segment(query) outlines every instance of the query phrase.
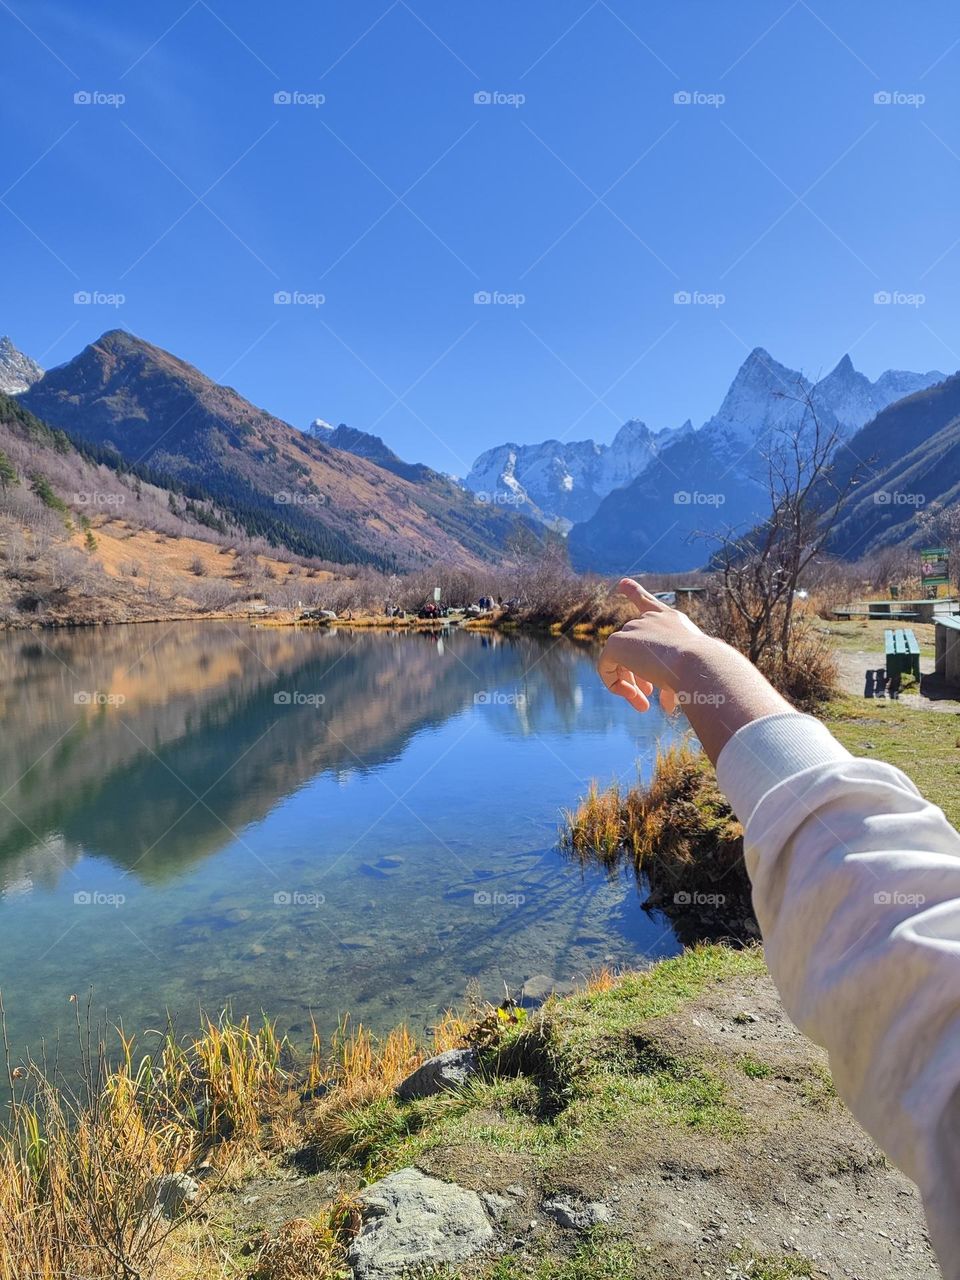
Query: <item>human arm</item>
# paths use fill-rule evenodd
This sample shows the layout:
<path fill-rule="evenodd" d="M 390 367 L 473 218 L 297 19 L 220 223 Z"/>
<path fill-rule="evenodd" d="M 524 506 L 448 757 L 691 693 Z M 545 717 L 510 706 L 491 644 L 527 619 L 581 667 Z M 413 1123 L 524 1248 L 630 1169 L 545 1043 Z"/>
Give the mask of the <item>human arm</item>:
<path fill-rule="evenodd" d="M 837 1089 L 865 1129 L 921 1189 L 934 1245 L 947 1278 L 960 1280 L 960 898 L 960 838 L 937 807 L 924 800 L 904 773 L 880 761 L 854 759 L 819 722 L 795 711 L 739 656 L 670 617 L 630 590 L 641 616 L 609 641 L 600 664 L 604 683 L 642 711 L 656 686 L 676 689 L 691 723 L 717 767 L 718 780 L 745 828 L 745 859 L 769 967 L 788 1014 L 807 1035 L 827 1048 Z"/>

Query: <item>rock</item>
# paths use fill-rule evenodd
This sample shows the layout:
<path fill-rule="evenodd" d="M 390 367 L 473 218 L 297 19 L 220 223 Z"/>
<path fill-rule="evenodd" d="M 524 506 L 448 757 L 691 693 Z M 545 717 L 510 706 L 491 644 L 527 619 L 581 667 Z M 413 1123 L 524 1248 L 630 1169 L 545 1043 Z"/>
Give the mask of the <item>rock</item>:
<path fill-rule="evenodd" d="M 493 1193 L 481 1193 L 481 1199 L 490 1216 L 496 1221 L 500 1221 L 512 1210 L 516 1207 L 513 1201 Z"/>
<path fill-rule="evenodd" d="M 372 935 L 366 934 L 355 934 L 342 938 L 340 941 L 341 946 L 347 949 L 368 949 L 377 947 L 377 940 Z"/>
<path fill-rule="evenodd" d="M 156 1211 L 168 1221 L 173 1221 L 182 1215 L 188 1206 L 196 1200 L 200 1192 L 199 1183 L 186 1173 L 169 1173 L 158 1177 L 151 1183 L 151 1191 Z"/>
<path fill-rule="evenodd" d="M 555 993 L 559 995 L 569 994 L 573 989 L 573 984 L 569 982 L 558 981 L 547 975 L 539 974 L 527 979 L 523 984 L 523 994 L 521 1003 L 526 1006 L 539 1004 L 545 1001 L 550 995 Z"/>
<path fill-rule="evenodd" d="M 478 1195 L 457 1185 L 429 1177 L 411 1167 L 392 1174 L 364 1190 L 358 1199 L 363 1224 L 349 1248 L 348 1259 L 354 1270 L 355 1280 L 392 1280 L 414 1267 L 436 1267 L 465 1260 L 493 1241 L 494 1233 Z"/>
<path fill-rule="evenodd" d="M 409 1101 L 430 1096 L 444 1090 L 462 1087 L 479 1069 L 478 1053 L 471 1049 L 452 1049 L 427 1060 L 397 1087 L 396 1096 L 402 1101 Z"/>
<path fill-rule="evenodd" d="M 586 1231 L 602 1223 L 609 1222 L 612 1216 L 609 1207 L 601 1202 L 582 1202 L 563 1197 L 556 1197 L 541 1204 L 542 1211 L 553 1219 L 560 1226 L 566 1229 L 581 1231 Z"/>

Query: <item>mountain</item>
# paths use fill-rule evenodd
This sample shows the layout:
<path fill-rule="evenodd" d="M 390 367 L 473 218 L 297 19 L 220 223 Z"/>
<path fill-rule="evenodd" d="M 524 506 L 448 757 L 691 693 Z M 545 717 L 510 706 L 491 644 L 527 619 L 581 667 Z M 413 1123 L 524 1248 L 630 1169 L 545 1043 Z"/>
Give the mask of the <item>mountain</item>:
<path fill-rule="evenodd" d="M 838 453 L 833 478 L 843 488 L 852 477 L 857 482 L 832 533 L 830 550 L 838 555 L 854 558 L 878 547 L 907 543 L 917 535 L 917 516 L 935 502 L 948 506 L 960 502 L 960 374 L 891 404 L 850 438 Z"/>
<path fill-rule="evenodd" d="M 446 559 L 474 565 L 497 558 L 517 523 L 515 514 L 482 507 L 450 481 L 431 473 L 420 483 L 300 431 L 249 403 L 230 387 L 218 385 L 185 361 L 123 330 L 111 330 L 67 363 L 49 371 L 20 397 L 32 413 L 77 438 L 108 448 L 130 462 L 147 463 L 156 474 L 185 488 L 194 485 L 227 509 L 245 530 L 298 553 L 344 563 L 368 563 L 391 569 L 407 569 Z"/>
<path fill-rule="evenodd" d="M 574 526 L 569 535 L 570 557 L 576 567 L 600 572 L 685 570 L 699 567 L 710 557 L 710 535 L 752 524 L 768 509 L 765 454 L 779 431 L 800 425 L 809 414 L 806 398 L 810 399 L 822 424 L 848 437 L 859 431 L 893 401 L 943 382 L 944 374 L 889 371 L 873 382 L 857 371 L 848 356 L 816 384 L 773 359 L 763 348 L 755 348 L 741 366 L 717 413 L 698 430 L 661 449 L 633 482 L 607 495 L 589 519 Z"/>
<path fill-rule="evenodd" d="M 422 464 L 406 463 L 384 443 L 381 437 L 341 424 L 335 428 L 321 419 L 316 419 L 307 430 L 307 434 L 328 446 L 364 458 L 393 473 L 418 484 L 434 480 L 442 481 L 444 477 Z"/>
<path fill-rule="evenodd" d="M 15 347 L 9 337 L 3 335 L 0 339 L 0 392 L 10 395 L 14 395 L 26 391 L 31 385 L 42 377 L 44 372 L 38 364 Z"/>
<path fill-rule="evenodd" d="M 589 519 L 608 493 L 629 483 L 647 467 L 660 450 L 691 428 L 689 423 L 678 431 L 653 432 L 640 420 L 630 420 L 621 427 L 609 446 L 589 440 L 574 442 L 550 440 L 534 445 L 501 444 L 479 455 L 465 481 L 465 486 L 486 503 L 513 507 L 550 526 L 567 530 L 572 523 Z"/>

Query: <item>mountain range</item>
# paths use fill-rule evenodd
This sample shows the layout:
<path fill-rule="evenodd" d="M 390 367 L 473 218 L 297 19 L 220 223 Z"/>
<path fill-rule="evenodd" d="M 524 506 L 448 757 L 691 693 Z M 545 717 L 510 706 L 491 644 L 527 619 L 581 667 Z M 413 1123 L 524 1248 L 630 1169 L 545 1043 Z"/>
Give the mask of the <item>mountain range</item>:
<path fill-rule="evenodd" d="M 407 475 L 299 430 L 246 401 L 234 389 L 217 384 L 182 359 L 122 330 L 109 330 L 75 358 L 51 370 L 22 393 L 19 400 L 35 417 L 83 442 L 96 444 L 228 509 L 243 528 L 298 553 L 341 563 L 369 563 L 385 569 L 406 570 L 440 560 L 476 565 L 497 558 L 518 522 L 516 513 L 478 504 L 459 485 L 425 467 Z"/>
<path fill-rule="evenodd" d="M 378 435 L 318 418 L 303 432 L 257 407 L 176 356 L 122 330 L 111 330 L 64 364 L 45 373 L 7 339 L 0 340 L 0 389 L 8 386 L 29 411 L 70 438 L 216 508 L 239 528 L 302 555 L 404 572 L 439 560 L 474 565 L 498 561 L 518 528 L 565 532 L 574 567 L 598 572 L 669 571 L 699 567 L 710 557 L 709 537 L 754 522 L 766 509 L 766 453 L 777 432 L 802 421 L 812 405 L 824 426 L 837 429 L 845 441 L 838 469 L 860 465 L 859 486 L 835 531 L 838 553 L 855 556 L 895 538 L 913 536 L 918 508 L 935 497 L 951 502 L 960 486 L 960 382 L 939 372 L 888 371 L 872 382 L 846 356 L 824 377 L 815 382 L 758 347 L 743 362 L 716 413 L 703 424 L 653 430 L 637 418 L 624 423 L 610 444 L 552 439 L 536 444 L 505 443 L 481 453 L 462 484 L 422 464 L 403 461 Z M 887 492 L 921 494 L 913 499 L 882 499 Z"/>

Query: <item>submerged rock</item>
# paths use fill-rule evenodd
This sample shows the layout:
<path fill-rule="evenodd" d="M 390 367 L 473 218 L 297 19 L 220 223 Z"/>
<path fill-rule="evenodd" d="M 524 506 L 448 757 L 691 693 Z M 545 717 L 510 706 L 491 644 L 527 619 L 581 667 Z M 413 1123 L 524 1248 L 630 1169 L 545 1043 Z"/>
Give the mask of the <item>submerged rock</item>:
<path fill-rule="evenodd" d="M 425 1175 L 413 1168 L 406 1168 L 390 1175 L 363 1191 L 358 1199 L 363 1223 L 349 1250 L 348 1258 L 357 1280 L 392 1280 L 415 1267 L 433 1267 L 463 1261 L 493 1241 L 494 1233 L 478 1194 Z"/>
<path fill-rule="evenodd" d="M 478 1053 L 471 1049 L 451 1049 L 427 1060 L 396 1088 L 396 1096 L 402 1101 L 409 1101 L 430 1096 L 444 1090 L 462 1087 L 479 1069 Z"/>

